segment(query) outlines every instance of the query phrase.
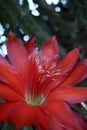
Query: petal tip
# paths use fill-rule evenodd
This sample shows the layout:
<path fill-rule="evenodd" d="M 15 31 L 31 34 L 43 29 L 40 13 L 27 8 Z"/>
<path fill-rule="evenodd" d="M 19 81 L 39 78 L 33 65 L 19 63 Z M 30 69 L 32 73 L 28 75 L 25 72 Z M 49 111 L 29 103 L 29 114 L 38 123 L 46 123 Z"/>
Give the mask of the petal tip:
<path fill-rule="evenodd" d="M 54 37 L 53 35 L 50 39 L 54 42 L 56 41 L 57 43 L 57 39 L 55 34 Z"/>
<path fill-rule="evenodd" d="M 9 32 L 8 40 L 7 44 L 10 42 L 12 42 L 10 41 L 17 38 L 15 37 L 12 31 Z"/>
<path fill-rule="evenodd" d="M 12 31 L 10 29 L 9 36 L 10 37 L 14 36 L 13 35 Z"/>
<path fill-rule="evenodd" d="M 32 35 L 30 39 L 31 39 L 31 41 L 35 43 L 36 45 L 36 33 Z"/>
<path fill-rule="evenodd" d="M 80 47 L 78 47 L 76 48 L 71 51 L 73 55 L 77 55 L 78 58 L 79 55 Z"/>

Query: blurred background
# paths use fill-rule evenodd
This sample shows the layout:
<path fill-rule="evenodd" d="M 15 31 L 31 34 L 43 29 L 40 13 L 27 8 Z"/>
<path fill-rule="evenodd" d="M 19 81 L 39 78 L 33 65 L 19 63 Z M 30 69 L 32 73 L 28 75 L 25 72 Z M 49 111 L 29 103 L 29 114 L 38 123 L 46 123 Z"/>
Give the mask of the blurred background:
<path fill-rule="evenodd" d="M 15 35 L 17 37 L 23 41 L 27 41 L 32 34 L 36 33 L 37 35 L 37 43 L 40 45 L 50 37 L 55 34 L 57 38 L 60 46 L 60 49 L 62 49 L 61 55 L 62 53 L 62 55 L 66 53 L 66 51 L 68 51 L 78 46 L 81 46 L 81 53 L 80 58 L 86 57 L 87 55 L 87 0 L 40 0 L 0 0 L 0 52 L 2 55 L 6 55 L 6 46 L 5 46 L 10 29 Z"/>
<path fill-rule="evenodd" d="M 38 46 L 40 46 L 49 38 L 54 35 L 56 35 L 59 44 L 60 50 L 60 55 L 62 56 L 72 49 L 79 46 L 81 47 L 80 56 L 79 58 L 82 59 L 87 57 L 87 0 L 0 0 L 0 55 L 1 53 L 4 57 L 7 55 L 6 44 L 8 37 L 9 31 L 11 30 L 17 38 L 18 37 L 24 44 L 30 37 L 30 36 L 36 33 L 37 37 L 37 42 Z M 5 124 L 1 123 L 0 126 L 3 130 L 11 129 L 13 130 L 13 128 L 6 123 Z M 81 85 L 87 85 L 87 79 L 80 84 Z M 23 128 L 26 130 L 32 130 L 31 126 L 30 128 Z"/>

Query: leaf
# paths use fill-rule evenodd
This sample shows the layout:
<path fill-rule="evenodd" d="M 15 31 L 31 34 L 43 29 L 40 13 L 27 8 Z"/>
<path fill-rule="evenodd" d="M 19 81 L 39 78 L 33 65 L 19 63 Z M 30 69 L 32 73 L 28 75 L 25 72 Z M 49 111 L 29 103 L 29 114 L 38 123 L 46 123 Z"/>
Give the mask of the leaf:
<path fill-rule="evenodd" d="M 22 130 L 32 130 L 34 129 L 30 126 L 25 126 L 20 129 Z"/>
<path fill-rule="evenodd" d="M 14 127 L 14 125 L 10 123 L 6 122 L 3 124 L 2 130 L 15 130 Z"/>

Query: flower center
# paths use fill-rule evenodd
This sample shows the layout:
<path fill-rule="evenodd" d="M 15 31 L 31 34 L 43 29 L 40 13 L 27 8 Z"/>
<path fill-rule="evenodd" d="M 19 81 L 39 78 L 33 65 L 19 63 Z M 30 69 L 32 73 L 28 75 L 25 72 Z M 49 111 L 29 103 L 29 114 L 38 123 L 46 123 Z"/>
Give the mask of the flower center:
<path fill-rule="evenodd" d="M 27 104 L 35 105 L 39 105 L 43 103 L 44 102 L 44 98 L 43 95 L 39 96 L 36 98 L 32 98 L 31 96 L 27 95 L 26 94 L 25 99 Z"/>

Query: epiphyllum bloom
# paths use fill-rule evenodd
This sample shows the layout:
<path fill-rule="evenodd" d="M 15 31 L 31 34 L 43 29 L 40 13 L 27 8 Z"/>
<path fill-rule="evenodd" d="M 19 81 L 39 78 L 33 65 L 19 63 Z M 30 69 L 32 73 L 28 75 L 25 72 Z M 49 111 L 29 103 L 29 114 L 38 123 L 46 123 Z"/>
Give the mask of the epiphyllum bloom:
<path fill-rule="evenodd" d="M 87 100 L 87 87 L 76 87 L 77 82 L 78 83 L 85 78 L 86 78 L 87 74 L 87 59 L 81 61 L 77 61 L 79 53 L 79 48 L 76 48 L 70 52 L 63 58 L 59 61 L 59 52 L 56 39 L 55 36 L 51 38 L 46 42 L 44 44 L 40 50 L 36 47 L 35 38 L 35 36 L 31 37 L 29 41 L 24 45 L 10 33 L 9 38 L 7 43 L 7 47 L 9 62 L 3 57 L 0 54 L 0 98 L 2 98 L 6 100 L 5 102 L 1 103 L 0 104 L 0 121 L 4 121 L 13 122 L 15 125 L 17 130 L 24 125 L 35 125 L 37 126 L 39 130 L 87 130 L 87 119 L 86 119 L 78 112 L 72 108 L 71 109 L 71 104 L 79 104 L 82 102 Z"/>

